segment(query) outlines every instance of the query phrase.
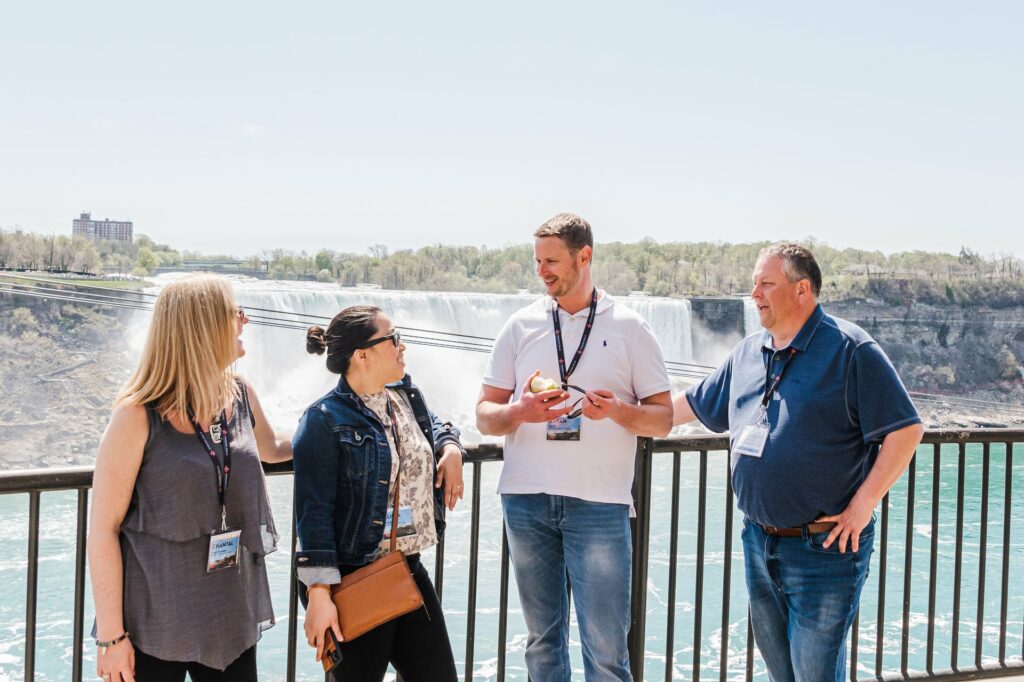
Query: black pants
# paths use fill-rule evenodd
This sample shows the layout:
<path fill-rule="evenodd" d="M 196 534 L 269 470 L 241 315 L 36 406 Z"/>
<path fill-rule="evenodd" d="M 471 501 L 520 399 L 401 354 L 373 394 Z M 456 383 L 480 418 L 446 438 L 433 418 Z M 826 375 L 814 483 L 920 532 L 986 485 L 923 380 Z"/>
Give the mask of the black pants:
<path fill-rule="evenodd" d="M 381 625 L 350 642 L 342 642 L 339 647 L 344 658 L 333 671 L 336 682 L 373 682 L 383 680 L 390 662 L 405 682 L 457 682 L 457 673 L 441 606 L 427 572 L 416 554 L 408 557 L 413 577 L 423 596 L 426 611 L 422 608 Z M 342 568 L 343 575 L 354 571 Z"/>
<path fill-rule="evenodd" d="M 222 672 L 195 662 L 168 661 L 151 656 L 138 649 L 135 652 L 135 679 L 139 682 L 183 682 L 187 673 L 192 682 L 257 682 L 256 655 L 256 645 L 244 652 Z"/>

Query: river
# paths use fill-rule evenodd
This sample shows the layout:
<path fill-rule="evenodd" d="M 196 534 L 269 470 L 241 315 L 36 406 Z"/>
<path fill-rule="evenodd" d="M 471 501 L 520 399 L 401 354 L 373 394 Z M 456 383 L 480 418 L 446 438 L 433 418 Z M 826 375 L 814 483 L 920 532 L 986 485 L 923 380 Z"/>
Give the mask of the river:
<path fill-rule="evenodd" d="M 352 303 L 374 303 L 387 311 L 399 326 L 493 337 L 510 313 L 529 302 L 532 297 L 342 289 L 329 285 L 247 281 L 237 282 L 238 300 L 256 315 L 255 308 L 329 316 Z M 37 629 L 37 680 L 70 680 L 73 581 L 76 501 L 74 493 L 50 493 L 42 496 Z M 276 427 L 290 430 L 303 407 L 331 387 L 336 379 L 323 369 L 323 357 L 306 355 L 301 331 L 249 326 L 244 337 L 248 351 L 237 368 L 252 381 Z M 7 495 L 0 500 L 0 682 L 20 679 L 24 644 L 26 555 L 28 519 L 26 495 Z M 475 443 L 482 439 L 471 427 L 474 402 L 488 355 L 409 344 L 406 364 L 439 415 L 466 427 L 465 441 Z M 500 562 L 501 516 L 495 490 L 500 464 L 483 465 L 479 573 L 473 679 L 495 680 Z M 664 666 L 672 455 L 655 456 L 645 665 L 649 679 L 660 679 Z M 701 653 L 703 674 L 717 677 L 724 558 L 725 454 L 712 452 L 709 465 Z M 676 595 L 675 676 L 687 678 L 692 655 L 696 552 L 697 455 L 681 457 L 681 519 L 679 541 L 679 587 Z M 927 585 L 931 536 L 931 448 L 923 448 L 917 467 L 909 625 L 911 669 L 923 669 L 927 628 Z M 283 532 L 280 551 L 267 558 L 278 621 L 257 647 L 262 680 L 284 679 L 287 625 L 287 589 L 291 477 L 281 476 L 268 480 L 272 504 Z M 450 516 L 445 555 L 444 605 L 460 674 L 465 660 L 471 481 L 468 468 L 466 499 Z M 957 448 L 943 447 L 939 473 L 940 490 L 936 638 L 937 660 L 948 659 L 952 610 Z M 1000 596 L 1005 451 L 1002 445 L 992 447 L 984 631 L 985 655 L 996 655 Z M 981 446 L 968 446 L 966 476 L 963 605 L 960 634 L 963 656 L 973 650 L 979 546 Z M 883 658 L 889 670 L 899 667 L 906 501 L 906 475 L 892 491 Z M 654 298 L 624 298 L 624 302 L 649 320 L 669 360 L 693 362 L 693 323 L 688 302 Z M 739 543 L 740 519 L 735 515 L 729 622 L 730 679 L 741 679 L 745 652 L 746 610 Z M 1010 559 L 1008 648 L 1020 653 L 1024 599 L 1024 543 L 1019 542 L 1024 505 L 1011 506 L 1013 539 Z M 522 659 L 525 633 L 513 587 L 510 594 L 507 654 L 507 680 L 526 680 Z M 874 651 L 879 551 L 875 552 L 862 607 L 861 651 Z M 298 679 L 324 679 L 304 644 L 299 645 Z M 141 315 L 126 342 L 140 348 L 146 321 Z M 577 638 L 573 636 L 573 665 L 582 680 L 582 664 Z M 1013 490 L 1020 491 L 1024 478 L 1019 463 L 1010 474 Z M 85 645 L 87 674 L 94 664 L 94 647 Z M 745 320 L 749 332 L 757 322 L 747 306 Z M 874 662 L 862 654 L 860 661 L 865 676 Z M 87 621 L 92 617 L 91 595 L 86 598 Z M 433 553 L 427 554 L 424 564 L 433 567 Z M 766 678 L 759 662 L 757 679 Z"/>

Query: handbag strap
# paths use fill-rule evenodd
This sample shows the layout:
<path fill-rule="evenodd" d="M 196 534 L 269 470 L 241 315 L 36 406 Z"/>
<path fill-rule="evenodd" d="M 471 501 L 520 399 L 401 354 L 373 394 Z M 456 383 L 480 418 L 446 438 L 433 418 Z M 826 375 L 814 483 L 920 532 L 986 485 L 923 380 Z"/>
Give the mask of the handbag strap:
<path fill-rule="evenodd" d="M 400 437 L 397 428 L 395 412 L 392 405 L 392 399 L 390 394 L 385 388 L 385 393 L 387 401 L 387 407 L 395 449 L 395 454 L 398 460 L 398 473 L 396 477 L 392 519 L 389 547 L 389 553 L 394 553 L 396 550 L 397 538 L 397 529 L 399 514 L 400 482 L 401 478 L 401 452 Z"/>

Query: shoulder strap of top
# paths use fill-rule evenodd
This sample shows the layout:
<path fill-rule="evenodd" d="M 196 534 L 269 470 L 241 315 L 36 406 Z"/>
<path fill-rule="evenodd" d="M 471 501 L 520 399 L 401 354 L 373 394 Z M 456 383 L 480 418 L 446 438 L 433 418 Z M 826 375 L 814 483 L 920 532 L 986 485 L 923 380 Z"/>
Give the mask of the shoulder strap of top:
<path fill-rule="evenodd" d="M 161 417 L 154 406 L 149 403 L 144 406 L 146 411 L 148 424 L 148 432 L 146 442 L 144 448 L 144 452 L 148 450 L 156 434 L 163 426 L 163 421 Z"/>
<path fill-rule="evenodd" d="M 252 412 L 248 397 L 247 389 L 245 383 L 240 378 L 236 378 L 236 382 L 238 383 L 240 389 L 242 402 L 244 408 L 249 417 L 250 422 L 252 427 L 255 427 L 256 421 L 254 413 Z"/>

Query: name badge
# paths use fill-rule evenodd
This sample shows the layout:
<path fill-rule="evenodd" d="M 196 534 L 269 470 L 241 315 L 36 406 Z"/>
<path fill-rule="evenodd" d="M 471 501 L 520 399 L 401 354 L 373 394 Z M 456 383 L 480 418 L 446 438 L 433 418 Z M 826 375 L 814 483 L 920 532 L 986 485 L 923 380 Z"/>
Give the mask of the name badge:
<path fill-rule="evenodd" d="M 241 530 L 228 530 L 211 533 L 208 555 L 207 572 L 209 573 L 237 566 L 240 546 L 240 538 Z"/>
<path fill-rule="evenodd" d="M 756 423 L 745 426 L 737 438 L 732 450 L 734 454 L 758 458 L 762 456 L 769 432 L 769 426 L 763 423 Z"/>
<path fill-rule="evenodd" d="M 547 422 L 546 431 L 546 440 L 551 441 L 579 441 L 581 436 L 582 415 L 572 418 L 564 415 L 554 420 Z"/>
<path fill-rule="evenodd" d="M 396 538 L 401 538 L 415 535 L 417 531 L 414 524 L 412 507 L 406 506 L 400 506 L 398 521 L 396 532 Z M 390 539 L 391 529 L 393 521 L 393 507 L 388 507 L 385 521 L 384 536 L 385 539 Z"/>

